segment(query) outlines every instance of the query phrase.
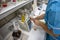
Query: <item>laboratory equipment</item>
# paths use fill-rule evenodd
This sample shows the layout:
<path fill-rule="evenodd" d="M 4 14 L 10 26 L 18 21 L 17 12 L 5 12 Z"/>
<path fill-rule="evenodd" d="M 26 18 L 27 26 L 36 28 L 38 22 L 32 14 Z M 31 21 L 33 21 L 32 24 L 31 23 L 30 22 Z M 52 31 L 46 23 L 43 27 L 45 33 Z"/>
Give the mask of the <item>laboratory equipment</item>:
<path fill-rule="evenodd" d="M 6 0 L 2 0 L 2 7 L 7 7 L 7 1 Z"/>
<path fill-rule="evenodd" d="M 19 29 L 19 25 L 16 19 L 13 23 L 14 29 L 14 30 L 12 34 L 14 40 L 18 40 L 19 39 L 21 35 L 21 31 Z"/>
<path fill-rule="evenodd" d="M 31 30 L 31 22 L 29 17 L 30 13 L 29 10 L 25 9 L 24 10 L 20 9 L 19 9 L 17 13 L 17 14 L 19 18 L 19 20 L 18 20 L 20 23 L 19 22 L 20 26 L 21 29 L 26 31 Z"/>
<path fill-rule="evenodd" d="M 25 20 L 25 13 L 22 13 L 21 17 L 21 21 L 24 22 Z"/>
<path fill-rule="evenodd" d="M 13 40 L 18 40 L 19 39 L 21 35 L 21 31 L 19 30 L 15 31 L 13 31 L 12 36 L 13 36 Z"/>
<path fill-rule="evenodd" d="M 16 2 L 16 0 L 11 0 L 14 2 Z"/>
<path fill-rule="evenodd" d="M 26 12 L 24 10 L 20 9 L 19 9 L 17 13 L 17 15 L 22 22 L 25 22 L 26 14 Z"/>
<path fill-rule="evenodd" d="M 12 5 L 13 4 L 16 4 L 17 0 L 11 0 Z"/>

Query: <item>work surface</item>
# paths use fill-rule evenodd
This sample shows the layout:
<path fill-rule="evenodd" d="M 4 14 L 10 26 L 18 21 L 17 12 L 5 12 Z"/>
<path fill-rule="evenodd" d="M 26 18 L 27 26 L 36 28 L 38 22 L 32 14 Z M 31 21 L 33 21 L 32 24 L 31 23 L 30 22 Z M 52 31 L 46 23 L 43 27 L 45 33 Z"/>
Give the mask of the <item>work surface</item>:
<path fill-rule="evenodd" d="M 43 29 L 39 29 L 35 30 L 33 28 L 30 32 L 30 36 L 29 36 L 28 40 L 45 40 L 46 36 L 45 38 L 45 33 Z"/>

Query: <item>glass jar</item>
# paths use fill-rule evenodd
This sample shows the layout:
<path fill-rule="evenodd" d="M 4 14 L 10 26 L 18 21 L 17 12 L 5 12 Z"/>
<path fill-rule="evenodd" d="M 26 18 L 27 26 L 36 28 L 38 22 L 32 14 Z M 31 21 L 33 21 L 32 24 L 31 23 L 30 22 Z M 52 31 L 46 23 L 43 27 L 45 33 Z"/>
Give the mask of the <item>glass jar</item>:
<path fill-rule="evenodd" d="M 21 36 L 21 31 L 19 30 L 15 30 L 14 32 L 13 30 L 12 36 L 14 40 L 18 40 Z"/>
<path fill-rule="evenodd" d="M 11 0 L 12 4 L 15 5 L 17 1 L 18 0 Z"/>
<path fill-rule="evenodd" d="M 7 7 L 7 1 L 6 0 L 2 0 L 2 7 Z"/>
<path fill-rule="evenodd" d="M 16 0 L 13 0 L 13 2 L 16 2 Z"/>

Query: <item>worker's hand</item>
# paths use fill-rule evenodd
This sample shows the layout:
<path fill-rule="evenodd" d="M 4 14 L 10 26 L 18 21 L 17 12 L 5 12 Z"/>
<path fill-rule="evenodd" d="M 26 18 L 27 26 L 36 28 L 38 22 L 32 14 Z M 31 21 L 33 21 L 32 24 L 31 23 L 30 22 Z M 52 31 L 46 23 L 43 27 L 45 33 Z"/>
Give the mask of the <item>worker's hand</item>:
<path fill-rule="evenodd" d="M 40 21 L 35 19 L 33 22 L 38 26 L 40 26 Z"/>
<path fill-rule="evenodd" d="M 30 21 L 31 20 L 38 26 L 40 26 L 40 24 L 39 20 L 37 20 L 33 18 L 30 17 Z"/>
<path fill-rule="evenodd" d="M 36 19 L 31 17 L 30 16 L 30 20 L 34 21 Z"/>

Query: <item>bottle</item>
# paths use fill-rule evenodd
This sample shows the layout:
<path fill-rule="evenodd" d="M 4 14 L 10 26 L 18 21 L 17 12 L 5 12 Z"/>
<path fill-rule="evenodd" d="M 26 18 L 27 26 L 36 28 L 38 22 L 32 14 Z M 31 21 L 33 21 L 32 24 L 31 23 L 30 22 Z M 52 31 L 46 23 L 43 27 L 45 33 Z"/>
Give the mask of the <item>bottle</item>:
<path fill-rule="evenodd" d="M 24 22 L 25 22 L 25 13 L 22 9 L 21 21 Z"/>
<path fill-rule="evenodd" d="M 21 36 L 21 31 L 19 30 L 15 31 L 13 31 L 12 35 L 14 40 L 18 40 Z"/>
<path fill-rule="evenodd" d="M 2 7 L 7 7 L 7 1 L 6 0 L 2 0 Z"/>
<path fill-rule="evenodd" d="M 21 31 L 19 29 L 19 25 L 17 21 L 15 21 L 13 22 L 14 30 L 12 34 L 14 40 L 18 40 L 19 39 L 21 35 Z"/>
<path fill-rule="evenodd" d="M 22 18 L 21 19 L 23 23 L 25 20 L 25 15 L 26 14 L 22 13 Z"/>

